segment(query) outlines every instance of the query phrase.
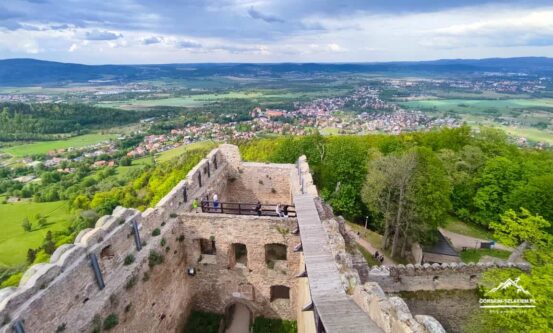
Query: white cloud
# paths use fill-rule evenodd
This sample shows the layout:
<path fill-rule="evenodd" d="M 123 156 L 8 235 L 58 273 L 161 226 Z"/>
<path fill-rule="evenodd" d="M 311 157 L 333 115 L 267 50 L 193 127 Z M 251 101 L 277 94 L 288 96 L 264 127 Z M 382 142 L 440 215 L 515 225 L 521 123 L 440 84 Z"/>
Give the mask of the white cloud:
<path fill-rule="evenodd" d="M 301 19 L 301 25 L 321 27 L 317 30 L 303 30 L 264 40 L 237 39 L 223 33 L 220 37 L 209 37 L 198 35 L 160 33 L 148 30 L 105 29 L 100 26 L 89 27 L 63 26 L 58 23 L 59 29 L 48 28 L 54 25 L 33 24 L 38 29 L 0 30 L 0 55 L 21 56 L 31 53 L 47 59 L 91 63 L 142 63 L 228 61 L 246 62 L 295 61 L 374 61 L 415 60 L 445 58 L 476 58 L 500 56 L 523 56 L 532 55 L 553 56 L 553 8 L 524 8 L 489 6 L 481 6 L 428 13 L 376 14 L 369 12 L 356 12 L 343 17 L 312 16 Z M 243 16 L 251 6 L 263 13 L 273 13 L 265 1 L 236 0 L 233 4 L 239 7 Z M 224 10 L 222 6 L 212 10 Z M 97 56 L 97 51 L 102 53 L 101 57 Z"/>

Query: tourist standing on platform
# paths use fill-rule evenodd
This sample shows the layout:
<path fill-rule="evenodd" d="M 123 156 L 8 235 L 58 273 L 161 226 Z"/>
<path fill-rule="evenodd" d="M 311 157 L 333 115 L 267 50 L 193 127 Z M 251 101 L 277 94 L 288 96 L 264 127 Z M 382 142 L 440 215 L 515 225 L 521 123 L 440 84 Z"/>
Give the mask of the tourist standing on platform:
<path fill-rule="evenodd" d="M 197 213 L 198 213 L 198 200 L 199 199 L 195 198 L 192 203 L 193 210 Z"/>
<path fill-rule="evenodd" d="M 283 216 L 287 218 L 288 218 L 289 213 L 288 210 L 289 205 L 288 207 L 288 205 L 284 205 L 283 212 Z"/>
<path fill-rule="evenodd" d="M 218 194 L 217 196 L 216 192 L 213 196 L 213 204 L 214 208 L 218 208 L 219 206 Z"/>
<path fill-rule="evenodd" d="M 255 209 L 257 216 L 261 216 L 261 204 L 259 200 L 255 208 Z"/>

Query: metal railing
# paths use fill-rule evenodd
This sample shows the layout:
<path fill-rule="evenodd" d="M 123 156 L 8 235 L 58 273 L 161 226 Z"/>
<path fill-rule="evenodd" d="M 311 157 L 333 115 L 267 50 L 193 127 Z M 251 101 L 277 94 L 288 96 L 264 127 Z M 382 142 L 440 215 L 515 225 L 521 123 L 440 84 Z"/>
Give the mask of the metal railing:
<path fill-rule="evenodd" d="M 212 213 L 240 215 L 250 215 L 269 216 L 278 217 L 279 215 L 276 210 L 277 205 L 261 205 L 259 210 L 256 203 L 239 203 L 225 202 L 203 201 L 201 203 L 201 209 L 203 213 Z M 287 206 L 287 217 L 296 217 L 295 205 L 281 205 L 281 209 L 284 210 L 284 207 Z M 281 212 L 286 215 L 285 211 Z"/>

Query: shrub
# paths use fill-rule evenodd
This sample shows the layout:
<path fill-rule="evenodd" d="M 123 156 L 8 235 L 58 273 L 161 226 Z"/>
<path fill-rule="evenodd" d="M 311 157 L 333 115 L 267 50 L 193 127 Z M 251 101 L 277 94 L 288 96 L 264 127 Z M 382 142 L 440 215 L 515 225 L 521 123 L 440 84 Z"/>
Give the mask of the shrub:
<path fill-rule="evenodd" d="M 166 239 L 164 238 L 162 238 L 160 242 L 160 246 L 163 247 L 166 245 Z"/>
<path fill-rule="evenodd" d="M 95 315 L 92 321 L 93 327 L 92 333 L 100 333 L 102 329 L 102 321 L 100 315 L 96 314 L 98 315 Z"/>
<path fill-rule="evenodd" d="M 64 331 L 65 331 L 66 327 L 66 324 L 64 323 L 60 325 L 59 325 L 56 330 L 56 333 L 60 333 Z"/>
<path fill-rule="evenodd" d="M 117 315 L 112 313 L 106 317 L 103 323 L 103 329 L 105 330 L 109 330 L 115 327 L 115 326 L 119 324 Z"/>
<path fill-rule="evenodd" d="M 161 228 L 162 227 L 166 225 L 166 222 L 162 222 L 161 224 Z"/>
<path fill-rule="evenodd" d="M 156 251 L 154 250 L 150 250 L 148 258 L 148 263 L 151 268 L 164 262 L 164 256 Z"/>
<path fill-rule="evenodd" d="M 277 319 L 270 319 L 261 317 L 257 317 L 254 322 L 252 330 L 253 333 L 293 333 L 297 332 L 297 323 L 294 321 L 283 320 Z"/>
<path fill-rule="evenodd" d="M 5 280 L 0 284 L 0 288 L 3 288 L 13 286 L 18 286 L 19 283 L 23 275 L 23 272 L 19 272 L 13 274 Z"/>
<path fill-rule="evenodd" d="M 182 242 L 184 241 L 185 237 L 183 234 L 181 235 L 177 238 L 177 241 Z"/>
<path fill-rule="evenodd" d="M 136 285 L 138 279 L 136 275 L 133 275 L 127 282 L 125 286 L 125 289 L 128 290 L 132 288 Z"/>
<path fill-rule="evenodd" d="M 22 225 L 21 225 L 25 232 L 31 232 L 32 230 L 32 225 L 28 218 L 26 217 L 25 217 L 22 222 Z"/>
<path fill-rule="evenodd" d="M 169 217 L 170 216 L 172 218 L 176 218 L 177 216 L 177 214 L 175 213 L 170 213 Z"/>
<path fill-rule="evenodd" d="M 142 281 L 144 282 L 148 281 L 150 277 L 148 272 L 145 272 L 143 276 Z"/>
<path fill-rule="evenodd" d="M 152 236 L 156 236 L 160 235 L 160 229 L 158 228 L 154 229 L 152 232 Z"/>
<path fill-rule="evenodd" d="M 190 315 L 187 321 L 186 326 L 183 333 L 194 333 L 198 332 L 207 333 L 215 333 L 219 332 L 219 327 L 221 320 L 223 316 L 219 314 L 201 312 L 193 311 Z"/>
<path fill-rule="evenodd" d="M 128 265 L 132 264 L 135 260 L 135 259 L 134 255 L 130 254 L 128 254 L 124 259 L 124 265 Z"/>

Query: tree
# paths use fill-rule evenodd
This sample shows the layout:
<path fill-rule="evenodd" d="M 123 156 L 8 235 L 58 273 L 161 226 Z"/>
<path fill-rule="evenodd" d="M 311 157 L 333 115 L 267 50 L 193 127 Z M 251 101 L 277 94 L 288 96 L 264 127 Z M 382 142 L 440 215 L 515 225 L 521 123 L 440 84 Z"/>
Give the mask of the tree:
<path fill-rule="evenodd" d="M 477 185 L 477 190 L 473 200 L 475 206 L 478 210 L 475 217 L 477 222 L 486 226 L 492 221 L 498 220 L 500 214 L 505 211 L 509 194 L 517 187 L 518 183 L 521 179 L 521 173 L 520 164 L 505 157 L 496 157 L 487 161 L 480 175 L 475 181 Z"/>
<path fill-rule="evenodd" d="M 545 175 L 536 176 L 530 178 L 527 184 L 522 185 L 513 190 L 509 197 L 508 204 L 509 208 L 516 209 L 520 207 L 524 207 L 534 213 L 544 217 L 548 221 L 553 221 L 553 200 L 551 200 L 551 189 L 553 189 L 553 174 L 547 174 Z M 550 226 L 550 232 L 552 231 Z"/>
<path fill-rule="evenodd" d="M 36 258 L 37 250 L 33 249 L 28 249 L 27 256 L 27 262 L 28 264 L 32 264 L 34 262 Z"/>
<path fill-rule="evenodd" d="M 122 166 L 130 166 L 132 164 L 132 160 L 128 157 L 124 157 L 120 159 L 119 164 Z"/>
<path fill-rule="evenodd" d="M 517 246 L 524 241 L 526 241 L 533 245 L 540 246 L 544 246 L 553 240 L 551 235 L 544 230 L 549 227 L 551 224 L 542 217 L 538 215 L 532 215 L 526 208 L 521 208 L 521 212 L 517 214 L 514 210 L 510 209 L 501 215 L 501 222 L 493 222 L 489 225 L 494 231 L 494 237 L 496 237 L 498 241 L 508 246 Z"/>
<path fill-rule="evenodd" d="M 42 247 L 47 254 L 53 254 L 55 250 L 55 241 L 54 243 L 52 232 L 49 230 L 46 235 L 44 240 L 43 243 Z"/>
<path fill-rule="evenodd" d="M 429 148 L 415 148 L 401 154 L 390 155 L 385 157 L 380 156 L 370 163 L 367 178 L 362 191 L 362 198 L 369 208 L 373 212 L 383 221 L 383 248 L 391 248 L 391 256 L 404 256 L 408 245 L 411 241 L 428 242 L 432 241 L 432 235 L 436 230 L 437 226 L 445 221 L 445 217 L 450 206 L 449 198 L 451 191 L 451 185 L 441 162 Z"/>
<path fill-rule="evenodd" d="M 549 247 L 537 248 L 525 251 L 524 257 L 532 266 L 532 273 L 528 274 L 516 269 L 494 269 L 484 272 L 479 284 L 482 295 L 508 278 L 514 279 L 519 277 L 519 284 L 530 293 L 535 302 L 535 308 L 530 308 L 519 311 L 477 311 L 463 330 L 467 332 L 482 333 L 523 332 L 534 333 L 551 332 L 553 319 L 553 286 L 551 282 L 553 278 L 553 249 Z M 485 296 L 506 299 L 514 299 L 525 298 L 519 293 L 510 291 L 500 292 Z"/>
<path fill-rule="evenodd" d="M 28 218 L 26 217 L 25 217 L 22 222 L 22 227 L 25 232 L 31 232 L 32 230 L 32 225 Z"/>
<path fill-rule="evenodd" d="M 46 217 L 39 214 L 37 215 L 39 215 L 37 220 L 38 224 L 41 228 L 45 227 L 47 224 L 47 219 Z"/>

